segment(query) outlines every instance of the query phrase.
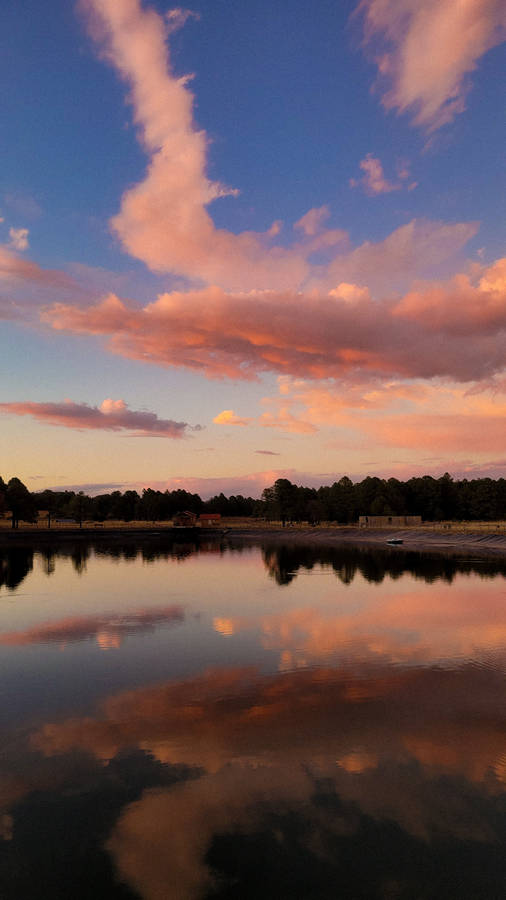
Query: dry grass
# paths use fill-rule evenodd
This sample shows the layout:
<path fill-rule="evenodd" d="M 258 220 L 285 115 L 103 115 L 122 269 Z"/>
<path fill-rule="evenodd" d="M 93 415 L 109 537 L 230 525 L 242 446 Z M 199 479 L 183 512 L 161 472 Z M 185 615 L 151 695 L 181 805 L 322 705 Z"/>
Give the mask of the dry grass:
<path fill-rule="evenodd" d="M 506 519 L 496 521 L 452 521 L 430 522 L 417 526 L 403 526 L 401 530 L 408 530 L 414 532 L 477 533 L 499 533 L 506 532 Z M 218 531 L 224 529 L 232 529 L 264 532 L 280 530 L 282 522 L 243 517 L 223 517 L 218 525 L 205 527 L 214 528 Z M 95 529 L 99 534 L 101 529 L 143 530 L 164 529 L 172 526 L 172 520 L 158 522 L 136 521 L 126 522 L 119 520 L 108 520 L 102 523 L 91 521 L 83 521 L 83 528 Z M 316 531 L 324 529 L 354 530 L 358 529 L 358 523 L 346 526 L 330 522 L 323 522 L 311 528 Z M 47 520 L 45 516 L 36 523 L 20 522 L 19 529 L 25 531 L 35 531 L 47 528 Z M 50 526 L 56 530 L 79 531 L 79 523 L 61 523 L 53 518 Z M 308 530 L 308 522 L 285 526 L 287 531 Z M 11 530 L 10 516 L 0 517 L 0 530 Z M 383 530 L 392 530 L 391 526 Z M 365 527 L 362 531 L 368 531 Z"/>

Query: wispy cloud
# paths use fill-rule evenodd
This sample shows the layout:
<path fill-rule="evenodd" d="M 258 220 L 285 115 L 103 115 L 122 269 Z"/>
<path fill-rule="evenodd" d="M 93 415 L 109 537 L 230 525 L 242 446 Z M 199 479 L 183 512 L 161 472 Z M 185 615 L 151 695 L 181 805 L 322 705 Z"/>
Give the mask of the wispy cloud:
<path fill-rule="evenodd" d="M 20 217 L 25 220 L 32 221 L 38 219 L 43 213 L 42 207 L 32 195 L 23 191 L 16 190 L 7 192 L 4 198 L 5 205 L 15 216 Z"/>
<path fill-rule="evenodd" d="M 469 76 L 476 68 L 479 60 L 487 51 L 504 40 L 506 36 L 506 8 L 502 0 L 370 0 L 361 0 L 356 11 L 363 16 L 365 40 L 370 47 L 374 39 L 374 56 L 378 69 L 380 83 L 384 85 L 382 100 L 385 108 L 412 115 L 414 124 L 430 132 L 449 122 L 465 109 L 465 97 L 470 87 Z M 378 43 L 384 41 L 382 51 L 378 51 Z"/>
<path fill-rule="evenodd" d="M 77 302 L 82 301 L 84 294 L 83 288 L 68 274 L 60 270 L 46 269 L 34 262 L 19 255 L 20 247 L 16 248 L 12 242 L 0 245 L 0 318 L 27 320 L 34 317 L 35 311 L 45 304 L 53 303 L 56 295 Z"/>
<path fill-rule="evenodd" d="M 26 228 L 17 228 L 11 227 L 9 230 L 9 247 L 16 251 L 23 251 L 27 249 L 29 245 L 28 236 L 30 231 Z"/>
<path fill-rule="evenodd" d="M 113 431 L 127 431 L 140 436 L 151 437 L 182 438 L 191 427 L 187 423 L 159 418 L 155 413 L 131 410 L 123 400 L 114 400 L 107 398 L 99 407 L 67 400 L 59 403 L 22 402 L 0 403 L 0 412 L 21 416 L 30 416 L 43 423 L 77 429 L 93 429 Z M 201 426 L 195 426 L 197 431 Z"/>
<path fill-rule="evenodd" d="M 49 287 L 76 288 L 76 284 L 72 278 L 62 271 L 46 269 L 31 261 L 20 257 L 10 248 L 5 245 L 0 245 L 0 281 L 18 281 L 24 283 L 32 283 Z"/>
<path fill-rule="evenodd" d="M 388 180 L 385 175 L 381 161 L 370 153 L 368 153 L 365 158 L 360 161 L 359 166 L 364 174 L 359 178 L 350 178 L 350 187 L 362 187 L 366 194 L 373 196 L 399 190 L 404 187 L 410 190 L 417 186 L 415 181 L 405 184 L 410 175 L 408 166 L 404 163 L 398 170 L 398 180 L 394 182 Z"/>

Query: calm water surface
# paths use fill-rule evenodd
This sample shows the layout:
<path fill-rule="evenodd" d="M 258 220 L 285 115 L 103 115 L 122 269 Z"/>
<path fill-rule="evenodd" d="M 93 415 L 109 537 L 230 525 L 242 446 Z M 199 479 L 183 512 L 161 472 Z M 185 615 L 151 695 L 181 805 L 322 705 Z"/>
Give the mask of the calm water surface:
<path fill-rule="evenodd" d="M 388 900 L 505 900 L 506 891 L 506 560 L 424 556 L 399 549 L 370 551 L 352 548 L 175 546 L 155 538 L 139 545 L 69 544 L 48 550 L 0 549 L 0 897 L 4 900 L 32 898 L 145 898 L 151 900 L 223 898 L 384 898 Z"/>

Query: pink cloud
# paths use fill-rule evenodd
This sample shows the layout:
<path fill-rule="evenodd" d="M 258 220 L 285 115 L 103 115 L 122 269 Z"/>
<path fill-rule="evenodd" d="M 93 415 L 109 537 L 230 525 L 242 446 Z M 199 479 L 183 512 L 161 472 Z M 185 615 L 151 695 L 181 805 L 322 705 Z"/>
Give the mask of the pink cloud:
<path fill-rule="evenodd" d="M 488 378 L 503 371 L 506 363 L 506 288 L 503 277 L 505 260 L 488 267 L 475 267 L 472 275 L 461 275 L 448 281 L 423 285 L 399 299 L 373 300 L 359 283 L 353 297 L 349 291 L 346 297 L 316 290 L 306 293 L 263 291 L 230 294 L 217 287 L 160 295 L 156 301 L 139 309 L 112 295 L 94 306 L 85 309 L 57 303 L 43 316 L 55 329 L 110 337 L 111 350 L 122 355 L 164 366 L 185 367 L 213 377 L 251 379 L 266 371 L 298 377 L 363 379 L 367 375 L 385 379 L 450 377 L 461 382 Z"/>
<path fill-rule="evenodd" d="M 91 496 L 114 490 L 135 490 L 141 494 L 144 487 L 159 491 L 183 489 L 193 493 L 198 493 L 204 500 L 221 493 L 227 496 L 240 494 L 246 496 L 259 497 L 266 486 L 270 486 L 279 478 L 287 478 L 298 483 L 317 487 L 324 483 L 331 484 L 335 479 L 334 474 L 317 474 L 298 471 L 292 468 L 266 470 L 232 476 L 228 475 L 202 477 L 190 476 L 177 476 L 165 481 L 145 480 L 117 483 L 102 483 L 60 484 L 49 488 L 58 491 L 71 490 L 77 492 L 82 491 Z"/>
<path fill-rule="evenodd" d="M 434 277 L 436 272 L 445 277 L 456 270 L 448 267 L 454 257 L 477 232 L 478 224 L 470 222 L 450 224 L 442 222 L 415 219 L 396 229 L 384 239 L 376 243 L 368 241 L 350 251 L 336 255 L 323 272 L 314 272 L 308 283 L 309 286 L 327 290 L 342 282 L 349 282 L 367 286 L 375 297 L 386 293 L 406 292 L 416 278 Z"/>
<path fill-rule="evenodd" d="M 502 0 L 401 0 L 361 0 L 357 9 L 364 17 L 365 41 L 378 47 L 378 39 L 384 39 L 384 52 L 376 55 L 379 77 L 384 84 L 383 103 L 387 109 L 395 109 L 401 113 L 409 112 L 413 117 L 414 123 L 430 132 L 449 122 L 465 109 L 465 97 L 469 87 L 468 75 L 476 69 L 479 59 L 490 49 L 501 42 L 506 37 L 506 9 Z"/>
<path fill-rule="evenodd" d="M 322 206 L 324 207 L 311 209 L 294 224 L 294 228 L 300 230 L 305 234 L 312 237 L 319 233 L 322 230 L 323 224 L 326 221 L 330 214 L 329 208 L 326 206 Z"/>
<path fill-rule="evenodd" d="M 262 427 L 278 429 L 283 431 L 300 434 L 313 434 L 318 430 L 311 422 L 305 421 L 293 415 L 286 406 L 281 406 L 275 414 L 271 412 L 266 412 L 261 415 L 259 419 L 259 423 Z"/>
<path fill-rule="evenodd" d="M 368 242 L 352 253 L 347 252 L 347 233 L 323 227 L 330 213 L 326 206 L 309 210 L 294 224 L 298 236 L 291 245 L 275 243 L 283 225 L 278 221 L 262 233 L 247 231 L 237 234 L 216 227 L 208 210 L 213 202 L 233 191 L 207 178 L 208 139 L 205 133 L 194 124 L 193 100 L 188 77 L 176 77 L 172 70 L 166 38 L 188 15 L 179 11 L 168 23 L 152 9 L 144 9 L 139 0 L 80 0 L 87 25 L 104 58 L 114 67 L 127 86 L 139 139 L 149 159 L 145 178 L 123 194 L 120 210 L 111 221 L 111 228 L 129 254 L 145 262 L 153 271 L 178 273 L 194 281 L 215 284 L 228 291 L 297 289 L 308 287 L 329 290 L 340 281 L 366 283 L 372 291 L 378 275 L 383 288 L 400 290 L 399 279 L 421 274 L 427 266 L 446 259 L 448 248 L 463 243 L 474 233 L 475 225 L 429 226 L 411 223 L 374 248 Z M 367 186 L 374 194 L 397 188 L 385 178 L 380 161 L 371 156 L 362 161 Z M 332 261 L 327 265 L 314 265 L 310 255 L 324 249 Z M 389 8 L 390 0 L 370 0 L 365 20 L 376 22 L 372 9 L 378 2 Z M 405 163 L 399 169 L 399 183 L 409 175 Z"/>
<path fill-rule="evenodd" d="M 280 377 L 279 382 L 279 395 L 264 398 L 263 402 L 272 408 L 274 418 L 279 410 L 292 410 L 294 417 L 320 428 L 339 429 L 339 437 L 330 441 L 329 448 L 357 448 L 369 445 L 394 447 L 457 453 L 463 450 L 483 454 L 500 453 L 504 445 L 505 430 L 506 400 L 502 383 L 494 379 L 466 387 L 446 380 L 435 380 L 431 382 L 370 379 L 355 382 L 343 380 L 313 381 Z M 446 468 L 450 465 L 439 458 L 438 462 Z M 414 463 L 406 466 L 411 476 Z M 461 472 L 463 462 L 457 464 Z"/>
<path fill-rule="evenodd" d="M 8 282 L 17 281 L 50 287 L 75 288 L 75 283 L 71 277 L 60 271 L 44 269 L 34 262 L 21 258 L 10 248 L 5 245 L 0 245 L 0 281 Z"/>
<path fill-rule="evenodd" d="M 495 453 L 503 451 L 506 443 L 506 427 L 504 414 L 500 415 L 457 414 L 453 415 L 427 415 L 414 413 L 401 415 L 389 415 L 387 420 L 361 421 L 359 427 L 373 436 L 376 443 L 403 448 L 423 448 L 441 451 L 461 451 L 483 453 Z"/>
<path fill-rule="evenodd" d="M 23 251 L 27 249 L 29 245 L 28 236 L 30 231 L 26 228 L 14 228 L 12 226 L 9 230 L 9 239 L 10 237 L 9 246 L 16 251 Z"/>
<path fill-rule="evenodd" d="M 371 196 L 387 193 L 401 189 L 402 185 L 400 181 L 396 183 L 389 182 L 385 177 L 381 161 L 369 152 L 364 159 L 360 161 L 359 165 L 364 174 L 361 178 L 357 179 L 354 178 L 350 179 L 350 186 L 355 187 L 362 186 L 365 192 Z"/>
<path fill-rule="evenodd" d="M 0 306 L 0 319 L 28 319 L 35 309 L 45 303 L 54 302 L 56 291 L 61 296 L 71 296 L 74 302 L 77 297 L 82 298 L 83 289 L 72 277 L 61 271 L 45 269 L 34 262 L 23 258 L 15 250 L 23 250 L 23 235 L 16 238 L 8 244 L 0 244 L 0 283 L 1 287 Z"/>
<path fill-rule="evenodd" d="M 373 474 L 378 477 L 385 478 L 395 477 L 401 480 L 406 480 L 412 477 L 422 477 L 426 474 L 439 479 L 447 470 L 456 480 L 465 479 L 490 478 L 497 479 L 506 477 L 506 458 L 502 458 L 478 462 L 474 459 L 448 456 L 439 457 L 439 461 L 406 461 L 392 460 L 387 463 L 375 461 L 368 464 L 367 471 L 358 476 L 350 476 L 354 480 L 360 480 L 367 474 Z"/>
<path fill-rule="evenodd" d="M 298 285 L 308 272 L 307 258 L 314 249 L 310 231 L 303 234 L 301 243 L 289 249 L 272 243 L 280 229 L 279 222 L 264 233 L 246 232 L 239 234 L 216 228 L 207 208 L 214 200 L 236 192 L 217 182 L 210 181 L 206 175 L 208 144 L 207 135 L 196 127 L 193 117 L 193 95 L 188 87 L 189 77 L 176 77 L 172 71 L 166 37 L 174 25 L 182 24 L 184 16 L 166 23 L 153 9 L 144 10 L 138 0 L 82 0 L 81 5 L 91 34 L 104 56 L 128 85 L 140 141 L 150 159 L 145 180 L 124 192 L 120 212 L 111 220 L 111 227 L 127 251 L 158 272 L 178 272 L 192 278 L 217 283 L 232 290 L 265 287 L 278 288 Z M 326 243 L 335 244 L 343 240 L 343 231 L 326 232 Z"/>
<path fill-rule="evenodd" d="M 155 413 L 130 410 L 123 400 L 106 399 L 99 407 L 67 400 L 61 403 L 16 402 L 0 403 L 0 412 L 21 416 L 31 416 L 40 422 L 76 429 L 97 429 L 117 431 L 129 431 L 141 436 L 150 436 L 174 438 L 181 438 L 190 427 L 187 423 L 159 418 Z"/>

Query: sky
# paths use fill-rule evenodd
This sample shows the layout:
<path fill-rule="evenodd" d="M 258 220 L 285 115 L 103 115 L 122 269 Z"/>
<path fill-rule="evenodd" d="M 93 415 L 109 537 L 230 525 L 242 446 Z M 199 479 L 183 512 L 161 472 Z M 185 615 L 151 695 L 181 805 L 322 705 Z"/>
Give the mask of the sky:
<path fill-rule="evenodd" d="M 92 492 L 146 487 L 257 496 L 279 477 L 316 487 L 343 477 L 435 475 L 506 477 L 506 263 L 504 73 L 506 66 L 506 9 L 501 0 L 317 0 L 313 3 L 215 0 L 177 8 L 143 0 L 4 0 L 0 17 L 0 341 L 0 475 L 20 477 L 31 490 L 74 488 Z"/>

